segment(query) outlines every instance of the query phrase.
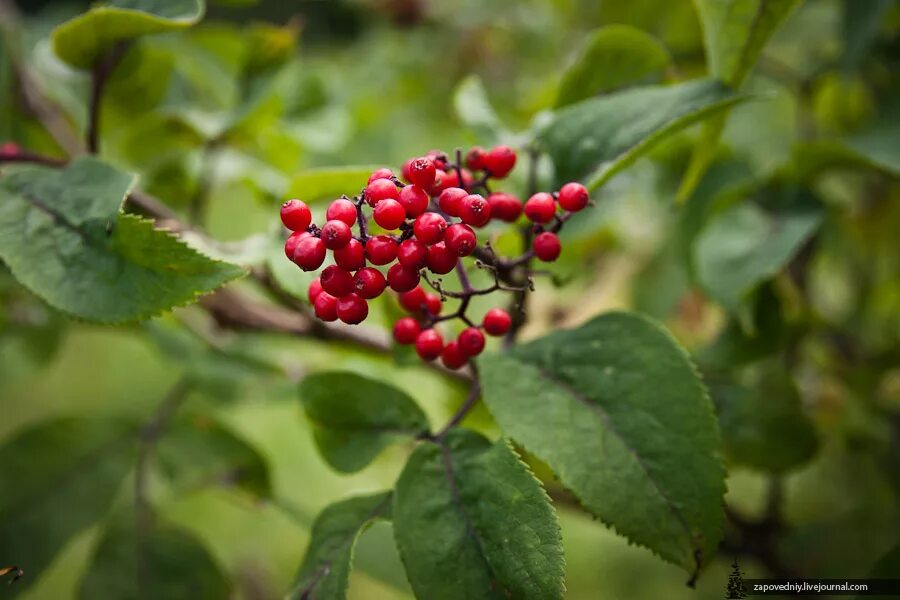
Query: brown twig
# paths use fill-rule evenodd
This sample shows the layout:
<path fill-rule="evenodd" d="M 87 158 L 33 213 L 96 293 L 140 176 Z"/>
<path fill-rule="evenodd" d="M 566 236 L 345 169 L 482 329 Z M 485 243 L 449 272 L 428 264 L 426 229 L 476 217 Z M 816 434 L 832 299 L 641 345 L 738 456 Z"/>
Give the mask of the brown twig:
<path fill-rule="evenodd" d="M 108 53 L 97 60 L 91 73 L 91 91 L 89 103 L 89 116 L 86 137 L 87 151 L 92 154 L 97 154 L 99 150 L 99 136 L 102 98 L 106 83 L 124 56 L 130 44 L 126 41 L 118 41 Z"/>

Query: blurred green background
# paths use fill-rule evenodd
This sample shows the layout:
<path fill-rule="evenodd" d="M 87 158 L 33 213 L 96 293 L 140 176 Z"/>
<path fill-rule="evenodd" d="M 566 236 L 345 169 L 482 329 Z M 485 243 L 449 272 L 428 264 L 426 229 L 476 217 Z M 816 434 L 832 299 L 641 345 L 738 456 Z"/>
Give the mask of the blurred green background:
<path fill-rule="evenodd" d="M 801 299 L 780 274 L 766 282 L 738 320 L 729 315 L 672 263 L 679 213 L 672 208 L 697 129 L 680 134 L 611 182 L 596 196 L 598 206 L 565 231 L 566 252 L 553 269 L 559 286 L 540 285 L 524 337 L 580 322 L 608 308 L 631 307 L 661 318 L 697 357 L 719 404 L 735 381 L 760 397 L 783 376 L 814 436 L 813 450 L 787 448 L 789 469 L 771 468 L 772 459 L 796 433 L 781 413 L 761 427 L 723 411 L 733 422 L 727 501 L 740 514 L 761 514 L 774 470 L 784 487 L 785 530 L 777 547 L 796 572 L 807 576 L 860 577 L 900 539 L 900 219 L 898 85 L 900 10 L 895 2 L 818 0 L 804 2 L 769 42 L 748 85 L 761 99 L 732 110 L 715 167 L 697 191 L 723 202 L 750 189 L 771 191 L 790 172 L 825 208 Z M 214 250 L 258 257 L 279 256 L 276 209 L 280 199 L 309 188 L 302 175 L 312 168 L 339 165 L 392 165 L 429 150 L 515 142 L 554 105 L 561 75 L 593 29 L 610 24 L 630 24 L 655 36 L 670 55 L 670 63 L 647 82 L 671 82 L 706 73 L 702 30 L 689 0 L 565 0 L 483 1 L 365 0 L 290 2 L 232 0 L 211 5 L 204 23 L 187 31 L 141 38 L 110 81 L 102 134 L 103 158 L 141 175 L 141 187 L 199 221 L 214 239 L 239 243 Z M 390 356 L 377 356 L 332 342 L 216 331 L 199 308 L 185 308 L 141 326 L 99 327 L 68 321 L 18 286 L 3 267 L 0 277 L 0 440 L 45 419 L 62 415 L 121 414 L 145 419 L 177 381 L 192 383 L 186 410 L 210 415 L 258 450 L 268 464 L 272 499 L 261 499 L 229 486 L 206 485 L 184 490 L 153 479 L 153 495 L 162 515 L 196 533 L 247 600 L 283 597 L 300 565 L 314 515 L 335 499 L 390 488 L 410 448 L 394 446 L 363 472 L 350 476 L 336 474 L 318 457 L 298 402 L 295 382 L 306 372 L 320 368 L 347 369 L 385 379 L 412 394 L 437 426 L 455 410 L 465 392 L 439 375 Z M 581 512 L 562 507 L 569 599 L 722 599 L 734 550 L 727 548 L 691 590 L 683 572 L 627 542 Z M 18 0 L 22 18 L 0 62 L 0 139 L 53 155 L 60 150 L 38 123 L 16 111 L 9 53 L 20 53 L 43 88 L 79 128 L 85 127 L 88 78 L 56 60 L 46 40 L 51 28 L 88 7 L 84 2 Z M 349 597 L 366 600 L 411 597 L 387 525 L 378 525 L 361 537 Z M 74 597 L 99 535 L 94 526 L 67 543 L 46 573 L 29 573 L 28 600 Z M 788 345 L 765 333 L 776 347 L 736 366 L 716 363 L 729 349 L 711 344 L 740 319 L 752 321 L 775 306 L 780 331 L 796 326 Z M 304 276 L 282 266 L 283 283 L 303 297 Z M 749 555 L 739 557 L 746 574 L 762 576 L 767 568 Z M 471 422 L 488 432 L 497 432 L 483 408 Z M 390 307 L 378 306 L 376 323 L 386 326 Z M 215 333 L 215 349 L 196 331 Z M 521 193 L 524 181 L 513 178 L 508 187 Z M 356 194 L 359 181 L 342 187 Z"/>

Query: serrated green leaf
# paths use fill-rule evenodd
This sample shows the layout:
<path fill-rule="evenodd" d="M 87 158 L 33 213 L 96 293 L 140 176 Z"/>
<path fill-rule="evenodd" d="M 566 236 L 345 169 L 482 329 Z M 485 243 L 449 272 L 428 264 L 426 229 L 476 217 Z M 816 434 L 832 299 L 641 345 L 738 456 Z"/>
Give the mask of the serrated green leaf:
<path fill-rule="evenodd" d="M 701 79 L 670 86 L 649 86 L 630 89 L 576 103 L 560 110 L 538 134 L 538 139 L 544 144 L 554 163 L 558 182 L 583 178 L 593 172 L 587 185 L 594 190 L 643 155 L 656 143 L 689 125 L 704 119 L 749 98 L 732 90 L 715 80 Z"/>
<path fill-rule="evenodd" d="M 724 471 L 719 455 L 720 441 L 713 408 L 700 379 L 687 356 L 662 327 L 639 315 L 615 312 L 602 315 L 573 330 L 559 331 L 501 354 L 487 354 L 479 360 L 485 402 L 504 432 L 550 466 L 565 486 L 574 492 L 584 506 L 633 542 L 647 547 L 665 559 L 695 572 L 714 558 L 721 532 Z"/>
<path fill-rule="evenodd" d="M 71 538 L 92 525 L 107 512 L 126 475 L 133 466 L 137 428 L 119 420 L 93 418 L 62 418 L 41 422 L 15 435 L 0 447 L 0 556 L 36 575 L 21 579 L 9 591 L 14 594 L 29 587 L 50 564 Z"/>
<path fill-rule="evenodd" d="M 58 26 L 52 33 L 52 43 L 55 52 L 62 60 L 77 68 L 89 69 L 101 55 L 120 42 L 144 35 L 186 28 L 198 22 L 205 12 L 205 0 L 110 0 Z"/>
<path fill-rule="evenodd" d="M 341 600 L 345 598 L 355 545 L 359 537 L 376 519 L 391 519 L 391 492 L 385 492 L 372 495 L 352 498 L 330 505 L 317 517 L 312 529 L 309 545 L 295 585 L 288 598 L 299 600 L 314 598 L 321 600 Z"/>
<path fill-rule="evenodd" d="M 595 30 L 575 62 L 563 73 L 556 101 L 556 107 L 562 107 L 604 92 L 641 82 L 652 76 L 661 74 L 670 62 L 669 54 L 659 41 L 651 35 L 639 29 L 626 25 L 610 25 Z"/>
<path fill-rule="evenodd" d="M 345 167 L 328 167 L 309 169 L 299 173 L 292 178 L 288 186 L 287 195 L 293 198 L 298 198 L 306 202 L 315 202 L 335 199 L 345 194 L 352 197 L 359 193 L 366 184 L 368 178 L 378 166 L 349 166 Z"/>
<path fill-rule="evenodd" d="M 383 448 L 398 439 L 412 438 L 428 429 L 428 421 L 421 409 L 405 392 L 385 383 L 349 372 L 334 371 L 311 374 L 300 383 L 300 395 L 307 417 L 312 424 L 315 441 L 320 452 L 332 467 L 343 472 L 353 472 L 363 468 L 376 457 Z"/>
<path fill-rule="evenodd" d="M 0 255 L 18 281 L 56 308 L 82 319 L 104 323 L 116 323 L 146 318 L 165 310 L 194 301 L 199 294 L 206 293 L 245 273 L 239 266 L 210 259 L 196 252 L 168 233 L 154 228 L 152 222 L 118 211 L 133 182 L 133 177 L 91 157 L 80 157 L 59 171 L 42 166 L 12 170 L 0 182 Z"/>
<path fill-rule="evenodd" d="M 766 210 L 752 202 L 744 202 L 720 213 L 711 219 L 697 237 L 694 247 L 694 262 L 698 282 L 714 298 L 730 310 L 735 311 L 742 302 L 759 284 L 779 271 L 817 228 L 822 220 L 822 211 L 816 207 L 800 207 L 775 211 Z"/>
<path fill-rule="evenodd" d="M 137 533 L 135 516 L 127 515 L 131 518 L 115 519 L 105 530 L 82 580 L 78 597 L 83 600 L 102 598 L 110 600 L 140 600 L 146 598 L 164 598 L 168 600 L 219 600 L 230 597 L 231 586 L 222 570 L 202 543 L 186 530 L 153 520 L 148 531 Z"/>
<path fill-rule="evenodd" d="M 442 441 L 422 443 L 411 456 L 397 483 L 394 501 L 394 532 L 408 577 L 417 597 L 432 600 L 470 600 L 515 598 L 544 600 L 564 597 L 564 562 L 558 521 L 546 494 L 537 480 L 504 440 L 493 444 L 475 432 L 455 428 Z"/>

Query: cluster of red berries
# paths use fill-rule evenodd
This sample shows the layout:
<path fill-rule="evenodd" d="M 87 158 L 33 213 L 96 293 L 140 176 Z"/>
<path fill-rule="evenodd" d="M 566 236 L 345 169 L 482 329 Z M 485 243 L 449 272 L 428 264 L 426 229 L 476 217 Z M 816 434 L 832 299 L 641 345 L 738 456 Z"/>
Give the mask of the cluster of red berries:
<path fill-rule="evenodd" d="M 463 165 L 459 151 L 455 164 L 439 150 L 407 161 L 402 167 L 402 182 L 386 167 L 373 172 L 361 193 L 354 198 L 344 196 L 330 203 L 321 229 L 312 223 L 311 209 L 297 198 L 286 202 L 281 207 L 281 220 L 292 232 L 285 244 L 285 255 L 305 271 L 317 270 L 324 262 L 329 249 L 335 263 L 326 267 L 309 287 L 308 296 L 318 319 L 356 324 L 368 317 L 368 301 L 381 295 L 388 286 L 398 294 L 401 305 L 413 315 L 396 321 L 393 338 L 400 344 L 414 344 L 421 359 L 429 361 L 440 357 L 447 368 L 459 368 L 483 350 L 485 341 L 482 329 L 490 335 L 504 335 L 513 321 L 506 311 L 496 308 L 487 312 L 480 327 L 474 327 L 462 313 L 441 317 L 442 295 L 426 292 L 420 285 L 423 269 L 440 276 L 463 266 L 459 259 L 472 255 L 479 243 L 474 228 L 483 227 L 493 220 L 515 223 L 523 213 L 534 224 L 535 234 L 531 255 L 543 261 L 555 261 L 562 249 L 556 233 L 564 222 L 556 205 L 568 214 L 583 209 L 590 200 L 586 188 L 578 183 L 567 183 L 555 194 L 543 192 L 534 194 L 524 204 L 510 193 L 489 191 L 488 180 L 504 178 L 515 166 L 516 154 L 509 146 L 498 146 L 488 151 L 475 147 L 468 152 Z M 434 324 L 458 316 L 471 325 L 446 346 Z M 383 233 L 370 234 L 366 208 Z M 385 275 L 377 266 L 388 267 Z M 470 191 L 481 189 L 487 196 Z"/>

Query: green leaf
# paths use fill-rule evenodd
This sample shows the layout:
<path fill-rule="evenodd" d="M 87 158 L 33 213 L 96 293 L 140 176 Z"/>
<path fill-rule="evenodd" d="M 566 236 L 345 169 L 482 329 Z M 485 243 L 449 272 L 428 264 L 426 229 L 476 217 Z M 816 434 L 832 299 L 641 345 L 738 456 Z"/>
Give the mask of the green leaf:
<path fill-rule="evenodd" d="M 656 143 L 681 129 L 749 98 L 733 91 L 717 81 L 702 79 L 671 86 L 649 86 L 630 89 L 573 104 L 559 111 L 538 134 L 538 139 L 543 142 L 555 165 L 557 182 L 583 178 L 596 169 L 588 184 L 591 189 L 595 189 L 643 155 Z"/>
<path fill-rule="evenodd" d="M 391 519 L 391 492 L 352 498 L 330 505 L 316 519 L 312 529 L 309 545 L 295 586 L 287 598 L 296 599 L 341 600 L 345 598 L 355 545 L 359 537 L 371 523 L 378 519 Z"/>
<path fill-rule="evenodd" d="M 202 18 L 205 8 L 204 0 L 110 0 L 58 26 L 52 33 L 52 44 L 57 55 L 64 61 L 77 68 L 89 69 L 101 55 L 120 42 L 144 35 L 186 28 L 196 23 Z"/>
<path fill-rule="evenodd" d="M 154 229 L 152 222 L 118 211 L 133 182 L 133 177 L 91 157 L 81 157 L 60 170 L 37 166 L 11 170 L 0 182 L 0 255 L 18 281 L 58 309 L 85 320 L 106 323 L 117 323 L 150 317 L 172 307 L 194 301 L 199 294 L 211 291 L 245 272 L 238 266 L 212 260 L 196 252 L 168 233 Z"/>
<path fill-rule="evenodd" d="M 474 133 L 477 139 L 486 144 L 495 143 L 508 134 L 490 102 L 481 79 L 476 75 L 470 75 L 461 81 L 455 89 L 453 98 L 454 108 L 458 119 Z"/>
<path fill-rule="evenodd" d="M 27 588 L 66 545 L 69 540 L 106 514 L 126 475 L 133 466 L 136 428 L 121 421 L 93 418 L 62 418 L 39 423 L 15 435 L 0 447 L 0 554 L 4 561 L 19 565 L 34 576 L 24 578 L 16 583 L 15 589 Z"/>
<path fill-rule="evenodd" d="M 270 497 L 271 489 L 268 468 L 265 458 L 250 444 L 210 417 L 198 414 L 179 419 L 171 424 L 156 446 L 156 456 L 160 470 L 177 488 L 191 490 L 202 487 L 216 485 L 235 487 L 256 497 Z"/>
<path fill-rule="evenodd" d="M 335 199 L 345 194 L 352 197 L 359 193 L 362 188 L 364 188 L 371 173 L 379 167 L 375 166 L 349 166 L 345 167 L 329 167 L 309 169 L 294 176 L 288 186 L 287 196 L 301 199 L 305 202 L 315 202 Z"/>
<path fill-rule="evenodd" d="M 660 325 L 632 313 L 612 312 L 597 317 L 574 330 L 556 332 L 528 344 L 517 346 L 506 353 L 487 354 L 479 360 L 485 402 L 504 432 L 548 465 L 589 511 L 636 544 L 642 545 L 694 573 L 713 558 L 721 535 L 724 470 L 719 456 L 720 440 L 712 405 L 701 381 L 687 355 Z"/>
<path fill-rule="evenodd" d="M 219 600 L 230 597 L 231 585 L 207 549 L 189 532 L 154 520 L 148 531 L 138 534 L 135 528 L 136 518 L 116 519 L 105 530 L 81 583 L 79 598 L 86 600 L 101 598 L 112 600 L 140 600 L 146 598 L 164 598 L 168 600 Z"/>
<path fill-rule="evenodd" d="M 416 597 L 430 600 L 531 598 L 544 600 L 564 597 L 564 561 L 558 521 L 546 494 L 535 477 L 504 440 L 493 444 L 470 430 L 454 429 L 441 441 L 424 443 L 412 454 L 397 483 L 394 502 L 394 530 L 399 550 Z"/>
<path fill-rule="evenodd" d="M 711 219 L 697 237 L 694 248 L 694 264 L 699 283 L 714 299 L 730 310 L 735 311 L 747 296 L 762 282 L 778 272 L 791 258 L 818 227 L 822 219 L 822 212 L 816 207 L 799 207 L 774 211 L 766 210 L 752 202 L 745 202 L 725 210 Z"/>
<path fill-rule="evenodd" d="M 333 371 L 318 373 L 308 376 L 301 382 L 300 393 L 305 412 L 312 426 L 317 447 L 327 462 L 338 471 L 353 472 L 361 469 L 373 460 L 382 449 L 398 439 L 415 437 L 428 429 L 427 418 L 412 398 L 401 390 L 381 382 L 349 372 Z"/>
<path fill-rule="evenodd" d="M 868 574 L 867 578 L 872 579 L 897 579 L 897 574 L 900 573 L 900 543 L 892 548 L 877 561 Z M 874 595 L 870 594 L 855 596 L 855 600 L 892 600 L 896 598 L 896 594 L 890 594 Z"/>
<path fill-rule="evenodd" d="M 595 30 L 576 61 L 563 73 L 556 101 L 556 107 L 562 107 L 598 94 L 644 81 L 651 77 L 660 75 L 670 63 L 670 57 L 667 51 L 657 39 L 642 30 L 626 25 L 610 25 Z"/>

